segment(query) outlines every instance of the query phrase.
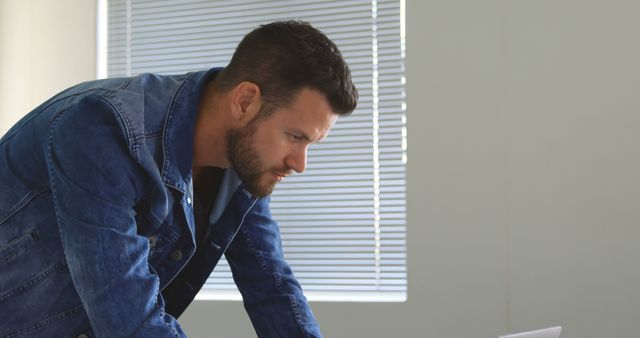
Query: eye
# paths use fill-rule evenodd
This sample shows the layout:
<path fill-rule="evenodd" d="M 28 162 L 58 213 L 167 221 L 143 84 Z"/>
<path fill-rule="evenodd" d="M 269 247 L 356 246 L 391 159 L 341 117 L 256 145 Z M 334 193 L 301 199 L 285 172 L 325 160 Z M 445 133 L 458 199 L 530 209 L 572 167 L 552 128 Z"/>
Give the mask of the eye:
<path fill-rule="evenodd" d="M 305 137 L 292 133 L 287 133 L 289 137 L 290 138 L 295 141 L 300 141 L 305 140 Z"/>

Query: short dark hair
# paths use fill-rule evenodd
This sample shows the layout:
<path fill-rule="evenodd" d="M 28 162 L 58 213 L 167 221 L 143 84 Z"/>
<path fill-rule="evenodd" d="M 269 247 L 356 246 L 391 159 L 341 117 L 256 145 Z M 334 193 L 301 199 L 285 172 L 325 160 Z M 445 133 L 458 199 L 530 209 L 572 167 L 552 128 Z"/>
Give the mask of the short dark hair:
<path fill-rule="evenodd" d="M 219 73 L 214 81 L 220 90 L 230 90 L 244 80 L 259 85 L 263 99 L 268 106 L 276 107 L 288 104 L 299 91 L 304 88 L 314 89 L 324 94 L 334 113 L 341 115 L 349 115 L 357 106 L 358 94 L 352 81 L 349 68 L 335 44 L 324 34 L 305 21 L 279 21 L 263 25 L 247 34 L 239 44 L 228 66 Z"/>

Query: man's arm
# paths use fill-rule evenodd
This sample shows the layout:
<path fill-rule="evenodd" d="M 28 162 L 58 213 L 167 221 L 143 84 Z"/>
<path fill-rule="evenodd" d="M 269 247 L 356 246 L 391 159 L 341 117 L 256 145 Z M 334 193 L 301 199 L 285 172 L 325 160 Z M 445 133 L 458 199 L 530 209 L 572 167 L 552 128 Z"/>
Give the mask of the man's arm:
<path fill-rule="evenodd" d="M 284 259 L 278 226 L 271 216 L 268 198 L 260 199 L 246 216 L 238 233 L 225 254 L 232 270 L 234 280 L 242 294 L 245 308 L 259 337 L 321 337 L 320 330 L 299 284 L 295 278 L 291 269 Z"/>
<path fill-rule="evenodd" d="M 111 106 L 98 97 L 90 96 L 58 115 L 52 123 L 47 152 L 47 162 L 58 226 L 70 274 L 95 334 L 100 337 L 179 337 L 184 335 L 176 320 L 164 311 L 163 299 L 159 293 L 159 278 L 151 271 L 147 260 L 149 249 L 148 239 L 137 234 L 134 206 L 143 191 L 144 174 L 130 153 L 128 143 Z"/>

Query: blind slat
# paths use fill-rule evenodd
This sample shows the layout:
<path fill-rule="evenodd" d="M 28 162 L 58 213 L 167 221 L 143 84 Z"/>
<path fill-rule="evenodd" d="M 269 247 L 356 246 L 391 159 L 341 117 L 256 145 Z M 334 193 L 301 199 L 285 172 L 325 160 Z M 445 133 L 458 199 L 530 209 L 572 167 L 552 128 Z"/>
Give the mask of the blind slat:
<path fill-rule="evenodd" d="M 109 11 L 107 66 L 109 77 L 129 76 L 147 72 L 166 74 L 182 73 L 227 65 L 237 44 L 244 35 L 261 24 L 276 20 L 296 18 L 310 22 L 330 37 L 339 47 L 352 72 L 352 78 L 359 90 L 360 98 L 357 109 L 348 117 L 340 117 L 328 138 L 320 143 L 309 147 L 307 169 L 303 175 L 295 175 L 284 180 L 272 194 L 271 212 L 279 223 L 285 256 L 305 290 L 318 294 L 331 293 L 406 295 L 406 178 L 404 161 L 406 146 L 404 91 L 404 55 L 400 33 L 400 2 L 396 0 L 378 0 L 376 6 L 366 1 L 213 1 L 165 0 L 109 0 Z M 229 265 L 223 257 L 202 289 L 226 292 L 236 290 Z"/>

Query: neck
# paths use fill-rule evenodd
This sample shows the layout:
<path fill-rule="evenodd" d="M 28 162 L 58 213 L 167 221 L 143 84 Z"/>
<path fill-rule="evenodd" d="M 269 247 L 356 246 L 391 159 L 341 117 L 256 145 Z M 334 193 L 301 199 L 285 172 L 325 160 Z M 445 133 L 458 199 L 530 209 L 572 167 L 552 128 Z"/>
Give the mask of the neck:
<path fill-rule="evenodd" d="M 211 167 L 226 168 L 230 166 L 227 156 L 226 134 L 229 127 L 229 122 L 225 118 L 225 103 L 227 100 L 225 93 L 219 93 L 211 81 L 205 89 L 198 109 L 194 134 L 194 153 L 192 166 L 196 171 L 198 168 Z"/>

